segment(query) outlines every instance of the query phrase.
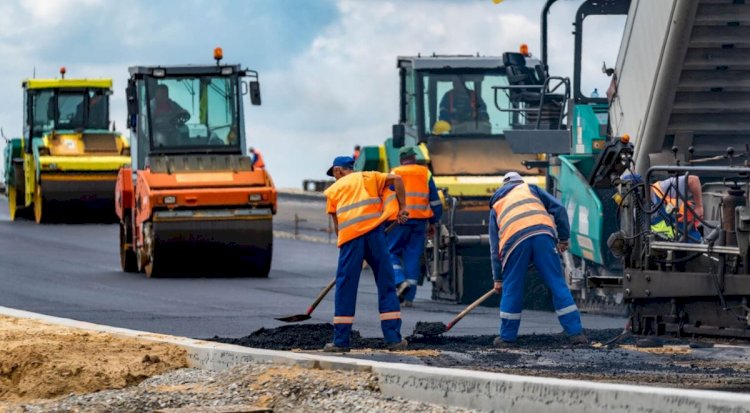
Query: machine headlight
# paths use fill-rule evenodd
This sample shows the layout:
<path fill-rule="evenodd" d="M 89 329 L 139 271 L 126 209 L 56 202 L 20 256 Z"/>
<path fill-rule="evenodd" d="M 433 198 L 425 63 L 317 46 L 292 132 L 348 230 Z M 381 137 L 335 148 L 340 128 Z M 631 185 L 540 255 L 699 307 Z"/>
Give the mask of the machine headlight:
<path fill-rule="evenodd" d="M 166 73 L 166 70 L 162 68 L 157 68 L 152 70 L 152 76 L 158 78 L 165 77 Z"/>
<path fill-rule="evenodd" d="M 174 196 L 165 196 L 163 199 L 163 203 L 166 204 L 175 204 L 176 202 L 176 197 Z"/>
<path fill-rule="evenodd" d="M 128 147 L 122 149 L 121 154 L 123 156 L 130 156 L 131 154 L 130 148 Z"/>
<path fill-rule="evenodd" d="M 250 202 L 254 202 L 261 201 L 262 199 L 262 195 L 260 194 L 250 194 L 249 196 L 249 200 Z"/>
<path fill-rule="evenodd" d="M 231 75 L 233 72 L 233 68 L 231 67 L 225 67 L 221 69 L 221 75 Z"/>
<path fill-rule="evenodd" d="M 46 156 L 50 155 L 50 151 L 49 148 L 45 147 L 39 147 L 38 150 L 39 155 L 42 156 Z"/>

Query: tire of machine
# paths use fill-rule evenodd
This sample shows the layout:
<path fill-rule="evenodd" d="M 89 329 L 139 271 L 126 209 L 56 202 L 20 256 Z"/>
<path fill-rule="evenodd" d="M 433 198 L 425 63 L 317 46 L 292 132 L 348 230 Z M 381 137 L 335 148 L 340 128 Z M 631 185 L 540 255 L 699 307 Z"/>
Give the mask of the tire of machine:
<path fill-rule="evenodd" d="M 163 254 L 158 254 L 157 241 L 153 228 L 150 224 L 144 226 L 144 234 L 146 246 L 144 252 L 146 256 L 142 257 L 145 262 L 143 266 L 143 270 L 148 278 L 156 278 L 161 277 L 164 273 L 164 269 L 165 265 L 164 260 L 167 258 L 160 256 Z"/>
<path fill-rule="evenodd" d="M 138 266 L 137 257 L 132 247 L 133 242 L 132 237 L 132 227 L 130 223 L 131 221 L 129 215 L 126 215 L 124 221 L 119 223 L 120 231 L 120 262 L 122 271 L 129 273 L 134 273 L 138 272 Z"/>
<path fill-rule="evenodd" d="M 262 257 L 252 257 L 255 258 L 251 260 L 252 264 L 250 264 L 250 276 L 256 278 L 268 278 L 270 272 L 272 260 L 273 252 L 273 240 L 268 246 L 268 249 L 264 251 Z"/>

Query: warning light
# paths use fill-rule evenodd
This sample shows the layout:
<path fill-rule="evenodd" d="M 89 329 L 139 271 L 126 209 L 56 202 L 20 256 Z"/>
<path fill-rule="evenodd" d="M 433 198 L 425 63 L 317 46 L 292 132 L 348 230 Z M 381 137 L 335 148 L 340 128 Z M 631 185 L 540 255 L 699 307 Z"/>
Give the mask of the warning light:
<path fill-rule="evenodd" d="M 524 43 L 520 45 L 519 52 L 523 55 L 527 57 L 529 57 L 529 49 L 527 44 Z"/>
<path fill-rule="evenodd" d="M 62 78 L 64 79 L 66 73 L 66 69 L 63 65 L 61 68 L 60 66 L 59 73 L 60 73 Z"/>
<path fill-rule="evenodd" d="M 218 62 L 216 63 L 219 64 L 220 60 L 223 59 L 223 51 L 221 47 L 216 47 L 213 52 L 214 59 Z"/>
<path fill-rule="evenodd" d="M 498 4 L 502 2 L 504 0 L 493 0 L 494 5 L 495 4 Z"/>
<path fill-rule="evenodd" d="M 624 144 L 625 144 L 629 143 L 630 139 L 630 138 L 629 134 L 625 133 L 625 135 L 624 133 L 620 139 L 620 141 Z"/>

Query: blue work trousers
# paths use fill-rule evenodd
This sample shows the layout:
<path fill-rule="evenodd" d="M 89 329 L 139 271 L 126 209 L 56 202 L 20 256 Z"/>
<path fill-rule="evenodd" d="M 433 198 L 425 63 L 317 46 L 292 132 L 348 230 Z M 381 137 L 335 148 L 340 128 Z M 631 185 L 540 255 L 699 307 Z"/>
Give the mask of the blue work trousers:
<path fill-rule="evenodd" d="M 523 300 L 525 278 L 529 264 L 533 262 L 543 281 L 551 291 L 554 309 L 565 332 L 570 336 L 580 334 L 582 329 L 580 314 L 564 278 L 554 238 L 545 234 L 538 234 L 530 237 L 520 242 L 512 251 L 503 268 L 503 282 L 502 297 L 500 305 L 500 336 L 503 341 L 510 342 L 516 341 L 520 324 Z"/>
<path fill-rule="evenodd" d="M 377 287 L 379 308 L 382 329 L 385 341 L 389 343 L 396 343 L 402 340 L 400 332 L 401 325 L 400 306 L 396 292 L 393 269 L 390 264 L 386 240 L 383 228 L 379 226 L 368 233 L 343 244 L 340 248 L 336 280 L 334 328 L 334 344 L 340 347 L 350 347 L 350 336 L 354 319 L 358 286 L 364 260 L 369 264 L 373 271 Z"/>
<path fill-rule="evenodd" d="M 426 233 L 427 220 L 423 219 L 413 219 L 404 224 L 398 225 L 387 235 L 390 253 L 390 259 L 395 275 L 395 281 L 396 287 L 406 280 L 410 284 L 410 288 L 403 298 L 407 301 L 414 301 L 417 290 L 417 285 L 421 269 L 421 259 L 424 253 Z"/>

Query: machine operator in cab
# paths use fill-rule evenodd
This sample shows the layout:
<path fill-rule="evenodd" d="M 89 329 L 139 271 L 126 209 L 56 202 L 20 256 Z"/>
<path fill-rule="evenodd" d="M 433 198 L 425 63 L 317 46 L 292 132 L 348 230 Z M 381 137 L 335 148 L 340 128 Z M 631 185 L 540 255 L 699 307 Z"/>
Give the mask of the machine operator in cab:
<path fill-rule="evenodd" d="M 190 112 L 187 111 L 169 97 L 169 89 L 167 85 L 161 84 L 156 86 L 154 98 L 150 101 L 151 118 L 153 122 L 154 136 L 155 144 L 163 146 L 175 146 L 180 144 L 180 137 L 188 133 L 185 124 L 191 117 Z"/>
<path fill-rule="evenodd" d="M 457 78 L 453 80 L 453 88 L 444 94 L 440 102 L 440 109 L 439 120 L 447 122 L 451 125 L 454 130 L 464 123 L 489 122 L 489 117 L 487 110 L 487 106 L 482 97 L 477 95 L 477 92 L 466 87 L 465 82 Z"/>
<path fill-rule="evenodd" d="M 525 278 L 529 264 L 533 262 L 543 281 L 551 291 L 554 308 L 560 323 L 573 345 L 584 345 L 589 342 L 583 334 L 580 314 L 562 272 L 559 254 L 567 250 L 570 229 L 566 210 L 559 201 L 535 185 L 526 184 L 517 172 L 508 172 L 503 179 L 503 185 L 493 196 L 490 201 L 489 235 L 494 286 L 495 290 L 503 293 L 500 305 L 500 335 L 493 341 L 496 347 L 512 347 L 516 342 L 521 319 Z"/>
<path fill-rule="evenodd" d="M 391 173 L 401 177 L 405 186 L 406 208 L 409 214 L 409 220 L 405 223 L 394 228 L 387 236 L 392 264 L 399 293 L 405 307 L 412 307 L 415 298 L 419 276 L 421 272 L 421 259 L 424 252 L 426 236 L 434 234 L 434 224 L 442 217 L 442 202 L 439 197 L 435 184 L 427 167 L 417 164 L 417 153 L 414 147 L 405 147 L 400 150 L 400 166 L 393 169 Z M 389 220 L 396 220 L 395 213 Z"/>
<path fill-rule="evenodd" d="M 403 180 L 398 175 L 375 172 L 353 172 L 354 160 L 349 156 L 336 157 L 326 174 L 337 181 L 324 192 L 327 199 L 327 213 L 331 214 L 338 239 L 339 255 L 336 278 L 334 329 L 334 340 L 323 348 L 327 352 L 348 352 L 350 348 L 350 336 L 355 313 L 358 285 L 364 259 L 373 270 L 378 291 L 381 326 L 387 346 L 390 350 L 404 350 L 408 344 L 400 334 L 401 321 L 400 306 L 396 292 L 395 277 L 390 261 L 383 224 L 395 211 L 399 224 L 408 221 Z M 392 197 L 397 200 L 397 205 L 391 201 Z"/>

